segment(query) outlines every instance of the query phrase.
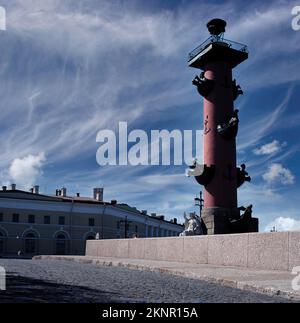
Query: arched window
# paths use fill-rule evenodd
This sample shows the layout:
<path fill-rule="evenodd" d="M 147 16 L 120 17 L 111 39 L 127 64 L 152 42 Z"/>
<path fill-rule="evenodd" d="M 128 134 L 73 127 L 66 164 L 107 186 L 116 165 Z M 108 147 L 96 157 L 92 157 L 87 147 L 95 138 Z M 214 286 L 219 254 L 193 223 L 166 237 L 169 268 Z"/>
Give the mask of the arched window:
<path fill-rule="evenodd" d="M 33 254 L 36 253 L 37 249 L 37 239 L 34 233 L 27 233 L 25 237 L 25 253 L 29 254 Z"/>
<path fill-rule="evenodd" d="M 1 231 L 0 234 L 0 254 L 4 252 L 4 243 L 5 237 L 3 233 Z"/>
<path fill-rule="evenodd" d="M 55 253 L 58 255 L 64 255 L 68 253 L 68 240 L 65 234 L 64 233 L 60 233 L 56 236 L 55 245 Z"/>

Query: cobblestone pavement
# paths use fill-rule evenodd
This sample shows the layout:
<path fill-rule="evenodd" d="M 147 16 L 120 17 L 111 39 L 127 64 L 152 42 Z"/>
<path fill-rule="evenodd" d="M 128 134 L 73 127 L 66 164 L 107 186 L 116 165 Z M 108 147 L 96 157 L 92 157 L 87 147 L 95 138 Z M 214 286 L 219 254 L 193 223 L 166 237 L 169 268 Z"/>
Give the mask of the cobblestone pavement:
<path fill-rule="evenodd" d="M 62 303 L 105 303 L 109 302 L 130 303 L 205 303 L 224 302 L 228 303 L 245 302 L 265 303 L 274 302 L 290 302 L 287 299 L 249 292 L 198 280 L 185 278 L 163 273 L 143 271 L 119 267 L 98 266 L 65 261 L 49 261 L 0 259 L 0 265 L 6 269 L 7 275 L 7 291 L 0 291 L 0 303 L 14 302 L 19 303 L 39 302 Z"/>

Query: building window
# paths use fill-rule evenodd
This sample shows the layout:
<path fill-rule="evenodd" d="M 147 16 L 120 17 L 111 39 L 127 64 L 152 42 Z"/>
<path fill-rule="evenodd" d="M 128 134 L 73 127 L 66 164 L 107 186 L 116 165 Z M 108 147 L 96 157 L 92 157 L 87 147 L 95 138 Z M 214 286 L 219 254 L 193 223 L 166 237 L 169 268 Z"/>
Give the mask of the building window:
<path fill-rule="evenodd" d="M 120 227 L 120 221 L 117 221 L 117 228 L 119 231 Z"/>
<path fill-rule="evenodd" d="M 0 213 L 0 222 L 3 222 L 3 213 Z"/>
<path fill-rule="evenodd" d="M 60 216 L 59 219 L 59 225 L 65 225 L 65 217 L 64 216 Z"/>
<path fill-rule="evenodd" d="M 30 233 L 26 235 L 25 240 L 25 253 L 30 254 L 34 254 L 36 251 L 36 236 L 32 233 Z"/>
<path fill-rule="evenodd" d="M 5 238 L 4 234 L 0 231 L 0 254 L 4 252 L 4 248 Z"/>
<path fill-rule="evenodd" d="M 19 214 L 13 214 L 12 220 L 14 223 L 18 223 L 19 221 Z"/>
<path fill-rule="evenodd" d="M 50 216 L 44 216 L 44 224 L 50 224 Z"/>
<path fill-rule="evenodd" d="M 89 218 L 89 226 L 91 227 L 95 226 L 95 219 L 93 218 Z"/>
<path fill-rule="evenodd" d="M 56 240 L 55 253 L 58 255 L 64 255 L 68 253 L 68 241 L 66 237 L 62 232 L 61 234 L 57 235 Z"/>
<path fill-rule="evenodd" d="M 154 227 L 153 233 L 153 237 L 157 237 L 158 235 L 158 228 L 156 227 Z"/>
<path fill-rule="evenodd" d="M 28 215 L 28 223 L 35 223 L 35 215 Z"/>
<path fill-rule="evenodd" d="M 138 227 L 139 226 L 135 225 L 135 233 L 138 233 Z"/>

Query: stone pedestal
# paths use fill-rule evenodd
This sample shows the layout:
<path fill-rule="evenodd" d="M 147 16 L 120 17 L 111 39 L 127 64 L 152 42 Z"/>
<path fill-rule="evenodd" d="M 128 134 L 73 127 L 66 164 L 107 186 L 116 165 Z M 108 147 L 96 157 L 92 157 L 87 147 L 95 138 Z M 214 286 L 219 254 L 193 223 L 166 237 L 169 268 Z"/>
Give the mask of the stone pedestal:
<path fill-rule="evenodd" d="M 252 217 L 251 222 L 249 226 L 249 231 L 247 232 L 259 232 L 259 219 L 257 218 L 253 218 Z"/>
<path fill-rule="evenodd" d="M 240 211 L 236 208 L 232 209 L 222 208 L 215 208 L 204 208 L 202 211 L 202 219 L 205 225 L 206 232 L 208 235 L 219 234 L 243 233 L 254 232 L 258 232 L 258 218 L 251 218 L 250 221 L 232 224 L 229 220 L 238 220 L 240 217 Z"/>

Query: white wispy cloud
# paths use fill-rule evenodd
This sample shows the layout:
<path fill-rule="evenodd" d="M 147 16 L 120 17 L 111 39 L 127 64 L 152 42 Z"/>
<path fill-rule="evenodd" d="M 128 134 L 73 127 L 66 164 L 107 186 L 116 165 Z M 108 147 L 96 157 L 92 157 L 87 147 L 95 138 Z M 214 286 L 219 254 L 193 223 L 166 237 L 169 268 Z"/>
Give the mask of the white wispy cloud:
<path fill-rule="evenodd" d="M 201 120 L 201 99 L 191 84 L 192 77 L 199 71 L 188 69 L 186 59 L 188 51 L 195 47 L 208 36 L 205 24 L 211 17 L 206 16 L 208 12 L 228 20 L 228 38 L 248 44 L 250 52 L 249 60 L 235 71 L 246 92 L 252 92 L 299 80 L 299 49 L 298 34 L 290 29 L 290 5 L 283 1 L 273 1 L 267 4 L 254 2 L 246 8 L 242 14 L 238 3 L 228 1 L 221 5 L 203 1 L 187 3 L 178 10 L 143 11 L 127 5 L 122 1 L 108 1 L 11 0 L 3 1 L 7 8 L 8 27 L 1 42 L 0 76 L 2 81 L 0 92 L 2 104 L 0 126 L 2 138 L 0 145 L 1 153 L 0 168 L 9 170 L 15 160 L 23 160 L 25 156 L 37 156 L 44 150 L 48 158 L 41 163 L 45 167 L 59 164 L 62 168 L 56 167 L 49 168 L 50 176 L 45 172 L 45 182 L 55 185 L 69 185 L 90 195 L 92 186 L 104 185 L 107 198 L 114 198 L 172 216 L 183 213 L 184 209 L 193 203 L 193 195 L 200 187 L 192 180 L 179 175 L 169 176 L 156 168 L 125 167 L 114 170 L 110 168 L 99 168 L 95 161 L 97 147 L 95 141 L 97 132 L 101 129 L 115 129 L 119 121 L 128 121 L 134 129 L 145 123 L 151 127 L 151 123 L 165 117 L 172 129 L 172 121 L 183 123 L 185 118 L 174 116 L 174 106 L 179 106 L 185 111 L 192 105 L 194 118 L 188 128 L 199 129 Z M 255 113 L 255 118 L 241 124 L 239 142 L 240 149 L 252 149 L 272 132 L 289 105 L 292 92 L 284 87 L 281 103 Z M 31 179 L 23 182 L 32 182 L 41 168 L 36 166 Z M 257 108 L 245 105 L 245 120 L 248 120 L 247 109 Z M 281 55 L 291 55 L 292 59 L 282 59 Z M 263 202 L 257 206 L 263 210 Z M 170 167 L 169 172 L 173 174 L 174 170 Z M 275 69 L 273 61 L 277 61 Z"/>
<path fill-rule="evenodd" d="M 254 154 L 259 155 L 265 155 L 274 154 L 280 151 L 282 147 L 286 145 L 286 143 L 281 144 L 278 140 L 275 140 L 270 143 L 263 145 L 260 147 L 254 150 Z"/>
<path fill-rule="evenodd" d="M 275 126 L 282 115 L 286 110 L 290 101 L 293 91 L 293 86 L 290 86 L 281 102 L 271 111 L 260 115 L 249 121 L 241 127 L 238 139 L 238 149 L 242 149 L 241 150 L 253 147 L 255 145 L 265 136 L 271 132 L 275 131 Z"/>
<path fill-rule="evenodd" d="M 199 28 L 204 38 L 207 33 L 205 24 L 197 26 L 190 21 L 205 21 L 209 18 L 203 13 L 213 9 L 216 15 L 220 13 L 226 19 L 235 15 L 235 3 L 224 4 L 221 8 L 204 2 L 198 4 L 197 16 L 193 6 L 186 5 L 180 12 L 169 10 L 153 13 L 141 12 L 118 3 L 112 4 L 107 1 L 92 1 L 87 7 L 81 0 L 75 5 L 70 1 L 10 1 L 7 6 L 9 27 L 5 41 L 5 50 L 2 68 L 3 76 L 7 80 L 1 92 L 1 96 L 4 102 L 9 103 L 10 109 L 4 112 L 3 123 L 9 124 L 14 114 L 15 131 L 6 134 L 6 142 L 0 145 L 4 154 L 1 164 L 6 165 L 19 156 L 37 152 L 46 147 L 49 162 L 73 158 L 79 154 L 85 154 L 93 150 L 95 134 L 100 128 L 115 127 L 115 115 L 120 120 L 129 120 L 133 123 L 144 118 L 151 111 L 153 118 L 158 118 L 157 114 L 177 104 L 185 105 L 198 100 L 190 84 L 190 75 L 185 63 L 185 56 L 189 49 L 202 40 Z M 235 24 L 229 24 L 228 29 L 234 39 L 245 38 L 249 39 L 253 32 L 254 25 L 269 33 L 274 25 L 273 14 L 282 10 L 283 5 L 269 6 L 248 12 L 247 20 L 237 19 Z M 13 58 L 17 43 L 23 48 L 18 53 L 18 62 L 28 62 L 15 68 Z M 276 21 L 276 29 L 284 20 L 286 15 L 281 13 L 280 22 Z M 125 100 L 121 99 L 126 92 L 132 94 Z M 287 37 L 277 37 L 276 42 L 284 41 Z M 22 134 L 22 143 L 17 141 Z M 257 34 L 250 39 L 259 38 Z"/>
<path fill-rule="evenodd" d="M 268 183 L 275 183 L 277 182 L 284 185 L 294 184 L 295 180 L 295 176 L 293 174 L 289 169 L 285 168 L 280 164 L 279 163 L 275 163 L 271 165 L 270 165 L 266 173 L 264 174 L 263 175 L 263 179 Z"/>

